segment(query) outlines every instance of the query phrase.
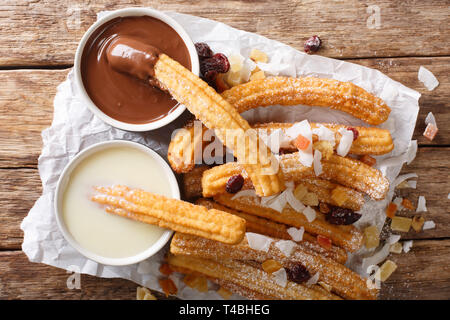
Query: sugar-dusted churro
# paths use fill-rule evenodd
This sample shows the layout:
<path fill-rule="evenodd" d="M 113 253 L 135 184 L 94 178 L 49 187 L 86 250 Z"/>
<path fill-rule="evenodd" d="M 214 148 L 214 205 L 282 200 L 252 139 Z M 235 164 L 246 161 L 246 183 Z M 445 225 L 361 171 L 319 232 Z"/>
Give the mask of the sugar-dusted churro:
<path fill-rule="evenodd" d="M 162 53 L 155 65 L 155 76 L 163 88 L 167 89 L 176 100 L 184 105 L 209 128 L 215 130 L 215 134 L 224 144 L 232 149 L 235 155 L 246 170 L 258 194 L 264 196 L 275 194 L 284 189 L 284 182 L 282 172 L 278 167 L 278 162 L 264 142 L 255 135 L 248 134 L 250 126 L 246 120 L 240 116 L 236 109 L 221 97 L 214 89 L 180 64 Z M 231 130 L 233 132 L 232 137 L 227 139 Z"/>
<path fill-rule="evenodd" d="M 240 113 L 250 109 L 262 106 L 280 105 L 284 105 L 288 106 L 301 104 L 311 106 L 330 107 L 350 114 L 373 125 L 377 125 L 382 123 L 387 120 L 391 110 L 381 99 L 371 94 L 360 87 L 350 82 L 342 82 L 337 80 L 309 77 L 300 78 L 278 77 L 271 77 L 263 79 L 251 81 L 247 83 L 236 86 L 223 92 L 222 95 L 228 102 L 235 106 Z"/>
<path fill-rule="evenodd" d="M 288 227 L 286 225 L 250 214 L 244 212 L 231 209 L 210 200 L 201 198 L 196 201 L 196 204 L 205 206 L 209 209 L 213 208 L 222 211 L 228 212 L 241 217 L 246 220 L 246 231 L 257 233 L 280 239 L 291 240 L 292 238 L 287 231 Z M 345 250 L 334 245 L 328 250 L 324 248 L 317 243 L 317 238 L 305 232 L 303 235 L 303 241 L 298 243 L 298 245 L 306 249 L 311 250 L 323 256 L 324 257 L 332 259 L 342 264 L 346 262 L 348 256 Z"/>
<path fill-rule="evenodd" d="M 174 255 L 170 254 L 168 257 L 168 264 L 175 270 L 178 268 L 186 269 L 203 274 L 209 278 L 223 280 L 248 289 L 259 294 L 258 296 L 266 298 L 292 300 L 307 300 L 311 299 L 318 300 L 331 300 L 339 299 L 339 297 L 319 289 L 315 286 L 309 287 L 289 281 L 288 280 L 285 288 L 281 286 L 274 281 L 272 276 L 263 271 L 242 262 L 234 260 L 228 260 L 218 261 L 182 255 Z"/>
<path fill-rule="evenodd" d="M 357 274 L 341 264 L 328 258 L 304 248 L 299 245 L 295 245 L 290 256 L 286 257 L 274 244 L 279 240 L 275 238 L 267 252 L 256 250 L 250 247 L 246 239 L 235 245 L 229 245 L 206 239 L 194 236 L 176 233 L 172 240 L 170 248 L 171 253 L 175 255 L 188 255 L 196 257 L 215 260 L 219 261 L 231 259 L 243 261 L 255 261 L 261 263 L 270 259 L 280 262 L 286 268 L 290 268 L 297 264 L 301 264 L 312 274 L 319 273 L 319 281 L 323 281 L 332 287 L 332 291 L 345 298 L 352 299 L 374 299 L 376 296 L 376 292 L 367 288 L 366 282 Z"/>
<path fill-rule="evenodd" d="M 184 173 L 190 171 L 194 166 L 194 146 L 202 150 L 208 143 L 201 138 L 207 129 L 205 126 L 199 126 L 199 131 L 194 138 L 194 126 L 190 123 L 176 133 L 169 145 L 168 156 L 169 163 L 175 172 Z M 349 153 L 357 155 L 380 155 L 388 153 L 394 148 L 393 142 L 390 134 L 388 130 L 378 128 L 354 126 L 353 128 L 357 130 L 359 134 L 357 139 L 353 141 Z M 277 129 L 281 129 L 285 130 L 291 127 L 294 123 L 264 123 L 251 126 L 258 131 L 262 130 L 269 134 Z M 341 135 L 337 132 L 342 128 L 348 128 L 349 126 L 326 123 L 310 123 L 312 129 L 317 128 L 322 125 L 334 132 L 336 141 L 335 148 L 339 145 Z M 285 149 L 289 151 L 296 151 L 295 147 L 292 146 Z M 313 139 L 316 137 L 313 134 Z"/>
<path fill-rule="evenodd" d="M 139 189 L 130 189 L 124 186 L 117 185 L 110 187 L 96 187 L 97 194 L 93 195 L 91 199 L 96 202 L 107 205 L 107 211 L 119 215 L 143 222 L 189 234 L 197 235 L 206 238 L 228 243 L 236 243 L 242 240 L 245 232 L 245 220 L 232 214 L 214 209 L 209 210 L 202 206 L 198 206 L 184 201 L 168 198 L 163 196 L 150 193 Z"/>
<path fill-rule="evenodd" d="M 331 155 L 329 159 L 323 158 L 321 162 L 323 171 L 319 176 L 319 178 L 333 181 L 347 187 L 367 194 L 372 198 L 379 201 L 385 197 L 389 188 L 389 181 L 384 177 L 380 171 L 365 164 L 358 160 L 347 157 L 342 157 L 335 155 Z M 211 195 L 222 193 L 229 178 L 234 175 L 241 174 L 245 179 L 247 176 L 245 170 L 235 162 L 230 162 L 207 170 L 203 173 L 202 186 L 204 196 L 207 197 Z M 312 167 L 303 166 L 299 161 L 298 157 L 298 153 L 291 153 L 280 156 L 280 164 L 286 181 L 292 181 L 296 183 L 302 183 L 304 179 L 313 179 L 317 178 Z"/>
<path fill-rule="evenodd" d="M 281 212 L 276 211 L 261 204 L 258 198 L 245 196 L 233 199 L 233 195 L 227 194 L 220 194 L 214 197 L 215 201 L 227 207 L 274 221 L 291 226 L 298 227 L 304 227 L 305 231 L 314 235 L 320 235 L 329 238 L 333 244 L 340 246 L 351 252 L 358 250 L 362 246 L 363 240 L 363 235 L 357 228 L 351 225 L 335 225 L 327 222 L 324 215 L 319 212 L 316 213 L 316 219 L 311 222 L 309 222 L 303 213 L 295 211 L 289 207 L 285 207 Z"/>

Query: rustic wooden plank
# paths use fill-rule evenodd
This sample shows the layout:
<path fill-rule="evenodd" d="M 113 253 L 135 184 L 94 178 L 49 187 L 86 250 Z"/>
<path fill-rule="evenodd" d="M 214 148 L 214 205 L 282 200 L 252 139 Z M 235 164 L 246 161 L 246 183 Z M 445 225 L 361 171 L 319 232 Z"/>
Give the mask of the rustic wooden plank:
<path fill-rule="evenodd" d="M 419 233 L 411 232 L 402 236 L 406 239 L 418 239 L 450 237 L 450 215 L 447 195 L 450 190 L 450 184 L 447 173 L 450 154 L 450 148 L 430 148 L 419 148 L 417 159 L 409 166 L 405 166 L 404 172 L 416 172 L 419 176 L 417 190 L 407 189 L 401 191 L 399 195 L 406 197 L 416 203 L 419 195 L 426 195 L 428 212 L 423 214 L 426 220 L 433 220 L 437 225 L 436 229 L 429 230 Z M 2 181 L 2 188 L 0 188 L 0 222 L 0 249 L 20 249 L 23 235 L 19 227 L 22 220 L 26 215 L 34 202 L 41 195 L 41 183 L 36 169 L 28 168 L 20 168 L 18 169 L 0 169 L 0 181 Z M 415 215 L 407 212 L 403 212 L 398 215 L 410 216 Z"/>
<path fill-rule="evenodd" d="M 0 144 L 3 148 L 0 152 L 0 167 L 34 166 L 41 150 L 41 131 L 50 124 L 53 116 L 53 98 L 58 84 L 66 77 L 68 70 L 16 70 L 12 71 L 0 71 L 0 82 L 2 86 L 0 93 Z M 420 91 L 423 95 L 420 100 L 421 109 L 415 136 L 421 144 L 431 144 L 422 135 L 424 128 L 423 119 L 429 111 L 433 111 L 436 116 L 440 130 L 432 145 L 450 145 L 450 127 L 444 125 L 450 121 L 450 114 L 447 107 L 450 96 L 450 80 L 449 73 L 450 57 L 432 58 L 359 59 L 354 62 L 381 70 L 394 79 L 416 90 Z M 435 73 L 441 82 L 439 87 L 429 93 L 417 79 L 417 73 L 420 65 L 424 65 Z"/>
<path fill-rule="evenodd" d="M 122 279 L 103 279 L 81 274 L 80 289 L 68 289 L 67 280 L 70 274 L 63 270 L 41 264 L 30 263 L 21 251 L 2 251 L 0 255 L 0 299 L 135 299 L 136 284 Z M 408 254 L 392 254 L 389 258 L 397 263 L 398 269 L 382 287 L 380 298 L 385 299 L 450 299 L 450 268 L 447 263 L 450 258 L 450 239 L 443 240 L 416 240 L 412 249 Z"/>
<path fill-rule="evenodd" d="M 324 45 L 321 54 L 332 57 L 350 58 L 354 57 L 439 56 L 450 54 L 449 47 L 441 44 L 450 43 L 450 22 L 448 12 L 448 0 L 423 1 L 419 0 L 401 1 L 388 0 L 368 1 L 321 1 L 315 0 L 303 1 L 293 0 L 271 1 L 216 1 L 213 6 L 208 0 L 185 1 L 179 0 L 163 0 L 159 1 L 137 0 L 114 1 L 106 0 L 97 0 L 86 2 L 43 0 L 4 0 L 0 5 L 0 65 L 61 65 L 72 64 L 77 43 L 87 28 L 95 21 L 96 13 L 103 10 L 110 10 L 132 6 L 151 6 L 157 9 L 176 11 L 213 19 L 247 31 L 254 32 L 288 44 L 299 49 L 303 49 L 303 42 L 313 34 L 317 34 L 323 39 Z M 380 22 L 378 27 L 370 19 L 374 4 L 379 8 Z"/>

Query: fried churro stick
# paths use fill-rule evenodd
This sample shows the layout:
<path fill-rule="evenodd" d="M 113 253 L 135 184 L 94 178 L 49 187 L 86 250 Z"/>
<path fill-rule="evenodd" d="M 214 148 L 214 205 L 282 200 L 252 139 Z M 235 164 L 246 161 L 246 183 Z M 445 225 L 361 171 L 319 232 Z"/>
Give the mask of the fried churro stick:
<path fill-rule="evenodd" d="M 346 157 L 342 157 L 335 155 L 331 155 L 328 160 L 324 158 L 321 160 L 323 172 L 319 176 L 319 178 L 333 181 L 347 187 L 367 194 L 372 198 L 376 200 L 384 199 L 389 188 L 389 181 L 382 175 L 380 171 L 365 164 L 361 161 Z M 245 179 L 247 176 L 245 170 L 235 162 L 231 162 L 206 170 L 203 174 L 202 183 L 203 195 L 206 197 L 224 192 L 227 181 L 232 175 L 241 174 Z M 292 181 L 296 183 L 301 183 L 306 179 L 315 179 L 317 178 L 312 167 L 303 166 L 299 161 L 297 152 L 291 154 L 285 154 L 280 157 L 280 165 L 283 171 L 286 181 Z M 354 200 L 360 197 L 353 193 Z"/>
<path fill-rule="evenodd" d="M 319 280 L 324 282 L 332 287 L 333 292 L 347 299 L 374 299 L 377 292 L 368 288 L 365 281 L 356 273 L 343 265 L 309 250 L 304 248 L 299 245 L 295 245 L 290 256 L 286 257 L 274 244 L 279 240 L 275 238 L 267 252 L 252 249 L 245 238 L 243 241 L 235 245 L 228 245 L 194 236 L 176 233 L 172 239 L 170 248 L 170 252 L 175 255 L 186 255 L 219 261 L 230 259 L 242 261 L 254 261 L 262 263 L 270 259 L 280 262 L 286 268 L 291 268 L 297 264 L 303 265 L 312 274 L 319 273 Z"/>
<path fill-rule="evenodd" d="M 95 190 L 99 193 L 91 197 L 92 201 L 107 205 L 107 212 L 122 216 L 143 222 L 185 233 L 199 236 L 227 243 L 236 243 L 242 240 L 245 232 L 245 220 L 232 214 L 214 209 L 209 210 L 202 206 L 198 206 L 184 201 L 173 199 L 143 191 L 139 189 L 130 189 L 127 187 L 118 185 L 110 187 L 96 187 Z"/>
<path fill-rule="evenodd" d="M 325 216 L 319 212 L 316 213 L 316 219 L 309 223 L 303 213 L 298 212 L 288 207 L 284 208 L 281 213 L 272 209 L 261 205 L 258 198 L 250 197 L 240 197 L 233 200 L 233 195 L 227 194 L 221 194 L 214 197 L 215 201 L 229 208 L 254 215 L 298 228 L 303 226 L 305 231 L 314 235 L 321 235 L 330 239 L 335 244 L 351 252 L 358 250 L 362 246 L 363 240 L 363 235 L 357 228 L 351 225 L 335 225 L 331 224 L 325 220 Z"/>
<path fill-rule="evenodd" d="M 246 170 L 258 194 L 264 196 L 272 195 L 281 191 L 285 188 L 282 172 L 278 167 L 278 161 L 261 139 L 254 135 L 248 134 L 250 126 L 246 120 L 242 118 L 235 108 L 226 101 L 212 88 L 203 81 L 180 64 L 162 53 L 155 65 L 155 76 L 163 88 L 167 89 L 176 100 L 184 105 L 209 128 L 215 130 L 215 134 L 224 144 L 232 149 L 235 155 Z M 233 132 L 232 138 L 227 138 L 231 130 Z"/>
<path fill-rule="evenodd" d="M 227 281 L 261 294 L 264 297 L 270 297 L 274 299 L 293 300 L 334 300 L 340 298 L 330 293 L 326 293 L 322 290 L 318 290 L 314 286 L 310 288 L 290 281 L 289 280 L 284 288 L 274 281 L 272 276 L 263 271 L 242 262 L 231 260 L 217 261 L 181 255 L 174 255 L 170 254 L 168 257 L 168 264 L 175 269 L 180 268 L 191 270 L 202 274 L 208 277 Z"/>
<path fill-rule="evenodd" d="M 329 107 L 335 109 L 348 113 L 372 125 L 378 125 L 387 120 L 391 110 L 381 99 L 371 94 L 360 87 L 350 82 L 342 82 L 337 80 L 308 77 L 300 78 L 278 77 L 270 77 L 264 79 L 252 81 L 234 87 L 223 92 L 222 95 L 227 101 L 236 107 L 239 113 L 261 106 L 282 105 L 288 106 L 301 104 L 311 106 Z"/>
<path fill-rule="evenodd" d="M 287 231 L 288 227 L 286 225 L 282 224 L 250 214 L 244 212 L 231 209 L 210 200 L 201 198 L 196 201 L 196 204 L 205 206 L 209 209 L 213 208 L 222 211 L 228 212 L 241 217 L 246 220 L 246 231 L 257 233 L 280 239 L 291 240 L 292 238 Z M 303 235 L 303 241 L 298 243 L 298 245 L 306 249 L 311 250 L 323 256 L 324 257 L 332 259 L 343 265 L 346 261 L 348 256 L 345 250 L 334 245 L 328 250 L 324 248 L 317 243 L 317 238 L 305 232 Z"/>
<path fill-rule="evenodd" d="M 194 126 L 190 123 L 183 128 L 179 130 L 169 145 L 168 154 L 169 163 L 175 172 L 182 173 L 189 172 L 194 166 L 194 147 L 203 149 L 208 143 L 200 142 L 203 135 L 208 129 L 203 125 L 194 138 Z M 377 128 L 372 128 L 355 126 L 354 128 L 358 131 L 359 135 L 357 139 L 352 143 L 349 153 L 357 155 L 380 155 L 388 153 L 393 150 L 394 146 L 391 136 L 388 130 Z M 285 130 L 291 127 L 294 123 L 266 123 L 262 124 L 254 124 L 252 128 L 265 131 L 269 134 L 276 129 L 281 129 Z M 326 123 L 310 123 L 312 129 L 317 128 L 322 125 L 335 132 L 336 143 L 334 149 L 338 147 L 341 137 L 338 131 L 342 128 L 348 128 L 349 126 Z M 297 150 L 294 146 L 287 148 L 287 151 L 295 151 Z"/>

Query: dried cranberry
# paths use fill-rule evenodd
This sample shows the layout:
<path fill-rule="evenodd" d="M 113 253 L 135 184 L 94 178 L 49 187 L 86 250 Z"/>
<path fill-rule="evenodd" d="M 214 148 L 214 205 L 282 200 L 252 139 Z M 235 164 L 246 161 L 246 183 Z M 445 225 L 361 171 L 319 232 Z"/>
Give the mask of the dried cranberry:
<path fill-rule="evenodd" d="M 318 51 L 321 45 L 321 39 L 316 35 L 314 35 L 304 42 L 304 51 L 307 53 L 312 53 Z"/>
<path fill-rule="evenodd" d="M 195 43 L 195 47 L 198 55 L 200 59 L 202 59 L 209 58 L 213 56 L 213 53 L 208 44 L 204 43 Z"/>
<path fill-rule="evenodd" d="M 200 61 L 200 70 L 203 75 L 208 71 L 213 70 L 219 73 L 225 73 L 229 71 L 230 65 L 228 59 L 225 55 L 221 53 L 216 53 L 218 54 L 215 54 L 211 57 Z"/>
<path fill-rule="evenodd" d="M 300 264 L 296 264 L 291 268 L 286 268 L 286 270 L 287 276 L 289 280 L 298 283 L 302 283 L 308 281 L 311 277 L 311 276 L 308 270 L 304 266 Z"/>
<path fill-rule="evenodd" d="M 226 191 L 229 193 L 236 193 L 242 189 L 244 183 L 244 179 L 242 175 L 238 174 L 229 178 L 226 185 Z"/>
<path fill-rule="evenodd" d="M 361 214 L 356 213 L 350 209 L 338 207 L 331 207 L 331 209 L 330 213 L 326 214 L 326 219 L 329 223 L 337 225 L 348 225 L 352 224 L 357 221 L 361 218 Z"/>
<path fill-rule="evenodd" d="M 357 129 L 352 127 L 349 127 L 346 129 L 353 132 L 353 141 L 357 139 L 359 136 L 359 131 Z"/>

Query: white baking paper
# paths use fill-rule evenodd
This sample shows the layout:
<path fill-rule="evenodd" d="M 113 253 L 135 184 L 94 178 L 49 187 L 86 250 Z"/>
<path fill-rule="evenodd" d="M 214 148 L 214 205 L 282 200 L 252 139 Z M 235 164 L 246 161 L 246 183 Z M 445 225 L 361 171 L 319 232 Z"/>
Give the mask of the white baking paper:
<path fill-rule="evenodd" d="M 113 128 L 104 123 L 90 112 L 79 97 L 71 71 L 66 80 L 57 87 L 57 93 L 54 100 L 54 118 L 51 126 L 42 132 L 43 147 L 38 164 L 39 171 L 43 186 L 43 194 L 36 202 L 21 225 L 24 235 L 22 248 L 30 261 L 43 263 L 68 270 L 78 270 L 83 273 L 106 278 L 122 278 L 131 280 L 141 285 L 161 291 L 157 280 L 161 275 L 158 269 L 165 253 L 164 251 L 139 264 L 119 267 L 101 265 L 86 258 L 80 254 L 67 243 L 58 229 L 53 208 L 53 201 L 57 180 L 65 165 L 81 150 L 94 143 L 114 139 L 124 139 L 143 143 L 165 157 L 170 137 L 173 130 L 183 125 L 186 118 L 186 114 L 164 128 L 146 133 L 132 133 Z M 377 158 L 382 159 L 401 155 L 406 152 L 413 133 L 419 108 L 418 101 L 420 94 L 387 77 L 381 72 L 358 65 L 315 55 L 307 55 L 279 42 L 268 39 L 259 35 L 235 29 L 218 22 L 193 16 L 171 12 L 166 12 L 184 27 L 194 42 L 207 42 L 214 52 L 222 52 L 226 54 L 240 54 L 244 57 L 248 57 L 251 49 L 256 48 L 268 54 L 270 62 L 259 66 L 269 74 L 297 77 L 310 76 L 350 81 L 385 100 L 392 110 L 388 121 L 380 127 L 390 128 L 396 148 L 388 155 Z M 319 107 L 285 107 L 275 106 L 247 111 L 244 115 L 250 122 L 276 121 L 285 122 L 301 121 L 305 119 L 316 122 L 333 122 L 354 125 L 367 125 L 361 121 L 343 112 Z M 376 202 L 368 200 L 362 211 L 363 216 L 357 225 L 362 226 L 376 224 L 380 231 L 385 219 L 384 208 L 394 193 L 392 189 L 387 200 Z M 171 275 L 179 289 L 178 297 L 188 299 L 220 299 L 219 295 L 212 290 L 206 293 L 201 293 L 184 286 L 178 275 Z M 401 165 L 382 168 L 391 183 L 401 170 Z M 361 256 L 365 252 L 359 252 L 349 260 L 348 265 L 359 272 Z"/>

